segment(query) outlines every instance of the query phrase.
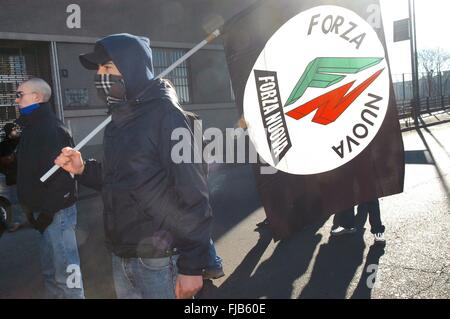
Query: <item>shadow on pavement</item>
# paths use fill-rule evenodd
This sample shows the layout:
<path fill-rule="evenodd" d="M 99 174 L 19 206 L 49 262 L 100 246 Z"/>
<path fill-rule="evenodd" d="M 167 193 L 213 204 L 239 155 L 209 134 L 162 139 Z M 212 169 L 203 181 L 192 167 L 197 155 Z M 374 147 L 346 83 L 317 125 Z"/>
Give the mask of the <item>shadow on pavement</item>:
<path fill-rule="evenodd" d="M 358 268 L 363 261 L 365 245 L 363 236 L 364 234 L 364 229 L 358 230 L 356 234 L 344 235 L 341 237 L 330 237 L 329 241 L 321 245 L 320 249 L 315 261 L 310 280 L 304 288 L 298 298 L 314 299 L 318 298 L 337 299 L 345 299 L 350 284 Z"/>
<path fill-rule="evenodd" d="M 378 267 L 380 258 L 384 255 L 386 243 L 374 243 L 369 249 L 369 251 L 366 257 L 366 262 L 363 268 L 361 276 L 357 286 L 352 294 L 351 299 L 371 299 L 372 295 L 372 290 L 376 285 L 376 281 L 378 273 Z"/>
<path fill-rule="evenodd" d="M 310 279 L 298 297 L 309 299 L 316 298 L 325 299 L 346 299 L 350 285 L 359 267 L 363 263 L 364 257 L 364 251 L 366 246 L 364 240 L 365 224 L 368 217 L 368 211 L 359 210 L 356 216 L 355 225 L 358 231 L 354 234 L 343 235 L 340 237 L 330 237 L 328 242 L 321 245 L 320 249 L 316 258 Z M 384 253 L 384 245 L 374 245 L 370 247 L 362 273 L 357 286 L 353 293 L 352 298 L 363 299 L 370 299 L 372 288 L 367 285 L 368 280 L 374 283 L 377 272 L 373 273 L 377 267 L 380 258 Z"/>
<path fill-rule="evenodd" d="M 445 146 L 439 141 L 427 126 L 423 127 L 423 128 L 434 140 L 445 153 L 450 157 L 450 155 Z"/>
<path fill-rule="evenodd" d="M 412 151 L 405 151 L 405 164 L 429 164 L 433 165 L 435 164 L 432 159 L 430 154 L 429 151 L 423 150 L 416 150 Z"/>
<path fill-rule="evenodd" d="M 307 270 L 312 259 L 314 251 L 321 239 L 321 235 L 315 233 L 321 228 L 324 222 L 308 227 L 291 238 L 287 240 L 280 241 L 271 256 L 267 259 L 260 263 L 262 257 L 272 239 L 271 233 L 269 227 L 262 227 L 258 229 L 260 233 L 260 237 L 257 243 L 244 258 L 242 262 L 220 287 L 206 287 L 203 296 L 205 298 L 238 298 L 247 299 L 252 298 L 287 299 L 291 298 L 293 291 L 293 282 L 304 274 Z"/>
<path fill-rule="evenodd" d="M 436 161 L 432 151 L 426 139 L 421 130 L 422 129 L 416 129 L 417 133 L 421 139 L 429 154 L 431 159 L 434 164 L 435 169 L 439 177 L 440 183 L 441 183 L 446 195 L 447 195 L 449 207 L 450 207 L 450 189 L 448 184 L 447 184 L 439 165 Z M 436 140 L 437 142 L 437 139 L 433 136 L 435 135 L 430 135 Z M 438 143 L 442 148 L 443 148 L 442 144 Z M 429 132 L 428 128 L 425 130 Z"/>

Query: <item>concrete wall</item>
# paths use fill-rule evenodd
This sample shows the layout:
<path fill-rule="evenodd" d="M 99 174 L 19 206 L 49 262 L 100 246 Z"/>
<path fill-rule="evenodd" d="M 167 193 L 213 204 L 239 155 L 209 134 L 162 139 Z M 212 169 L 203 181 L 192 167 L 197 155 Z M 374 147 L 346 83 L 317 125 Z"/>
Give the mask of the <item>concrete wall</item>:
<path fill-rule="evenodd" d="M 23 0 L 19 1 L 13 0 L 1 0 L 0 20 L 3 32 L 11 32 L 53 34 L 75 36 L 100 37 L 108 34 L 126 32 L 138 34 L 149 34 L 154 40 L 165 41 L 191 42 L 197 40 L 197 34 L 202 32 L 200 24 L 191 24 L 197 17 L 198 10 L 194 10 L 196 1 L 156 0 L 152 1 L 134 0 L 98 0 L 94 1 L 88 0 L 57 0 Z M 71 29 L 67 27 L 66 20 L 72 14 L 65 11 L 70 4 L 78 4 L 81 10 L 81 28 L 75 28 Z"/>
<path fill-rule="evenodd" d="M 147 36 L 151 39 L 152 47 L 189 49 L 202 40 L 209 32 L 231 16 L 246 7 L 255 0 L 230 0 L 226 1 L 212 0 L 95 0 L 57 0 L 23 0 L 19 2 L 14 0 L 0 0 L 0 18 L 1 24 L 0 39 L 25 40 L 56 42 L 60 73 L 61 90 L 65 121 L 71 128 L 76 142 L 80 141 L 99 123 L 106 118 L 106 108 L 99 98 L 93 84 L 94 72 L 85 70 L 79 63 L 78 55 L 91 50 L 96 39 L 109 34 L 125 32 Z M 239 116 L 232 97 L 229 75 L 223 49 L 220 39 L 207 46 L 188 60 L 190 75 L 189 83 L 190 87 L 191 103 L 182 106 L 186 109 L 197 113 L 203 119 L 204 128 L 211 127 L 225 128 L 234 126 Z M 66 102 L 66 90 L 87 89 L 88 104 L 84 107 L 68 106 Z M 65 12 L 69 5 L 74 3 L 80 6 L 81 28 L 68 28 L 67 21 L 72 12 Z M 102 133 L 91 141 L 90 145 L 100 144 L 102 140 Z"/>
<path fill-rule="evenodd" d="M 125 0 L 38 0 L 0 0 L 0 19 L 2 32 L 47 34 L 86 37 L 99 37 L 107 34 L 125 32 L 149 35 L 152 40 L 157 41 L 190 42 L 196 43 L 214 23 L 219 18 L 225 20 L 256 0 Z M 66 22 L 72 13 L 65 12 L 70 4 L 76 4 L 80 7 L 81 15 L 81 28 L 68 28 Z"/>
<path fill-rule="evenodd" d="M 63 43 L 58 43 L 57 45 L 60 74 L 60 78 L 63 100 L 65 110 L 75 109 L 73 107 L 69 107 L 66 102 L 65 93 L 67 89 L 87 89 L 88 93 L 88 104 L 89 108 L 102 108 L 106 109 L 104 103 L 97 95 L 97 91 L 93 84 L 95 71 L 87 70 L 80 64 L 78 56 L 82 53 L 93 51 L 93 44 Z"/>

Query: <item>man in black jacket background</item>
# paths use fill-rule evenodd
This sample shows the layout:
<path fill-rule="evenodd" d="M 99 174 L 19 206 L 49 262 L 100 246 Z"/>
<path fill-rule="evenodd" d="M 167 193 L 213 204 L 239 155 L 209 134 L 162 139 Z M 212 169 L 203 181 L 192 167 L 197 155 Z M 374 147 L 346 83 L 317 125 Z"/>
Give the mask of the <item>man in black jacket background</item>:
<path fill-rule="evenodd" d="M 19 201 L 30 222 L 42 235 L 40 245 L 40 254 L 42 271 L 49 298 L 84 298 L 84 293 L 81 275 L 77 243 L 75 232 L 77 213 L 75 204 L 76 200 L 76 183 L 72 176 L 63 170 L 59 170 L 48 180 L 43 184 L 39 178 L 52 167 L 54 158 L 58 155 L 62 147 L 73 144 L 72 138 L 66 127 L 55 115 L 48 103 L 51 96 L 51 88 L 43 79 L 33 78 L 21 84 L 18 88 L 16 102 L 19 106 L 20 116 L 17 122 L 22 128 L 22 132 L 17 154 L 17 193 Z"/>
<path fill-rule="evenodd" d="M 5 134 L 4 138 L 0 144 L 0 172 L 4 174 L 6 179 L 5 178 L 6 185 L 11 186 L 16 185 L 17 170 L 17 166 L 16 151 L 20 138 L 17 127 L 14 123 L 6 123 L 3 128 Z"/>
<path fill-rule="evenodd" d="M 177 128 L 187 130 L 192 134 L 188 119 L 179 104 L 175 90 L 165 81 L 154 78 L 151 49 L 149 39 L 128 34 L 115 34 L 97 41 L 93 52 L 79 56 L 85 69 L 97 70 L 95 85 L 107 104 L 112 117 L 104 132 L 104 160 L 102 164 L 93 160 L 83 161 L 80 152 L 65 147 L 55 163 L 77 176 L 80 183 L 101 191 L 104 205 L 104 222 L 107 248 L 112 252 L 114 284 L 118 298 L 190 298 L 200 290 L 203 284 L 202 276 L 208 264 L 211 230 L 211 210 L 206 176 L 201 163 L 175 163 L 170 156 L 174 143 L 171 135 Z M 199 150 L 190 142 L 188 146 L 192 154 Z"/>
<path fill-rule="evenodd" d="M 20 137 L 18 126 L 14 123 L 9 122 L 4 125 L 3 130 L 5 134 L 4 138 L 0 144 L 0 173 L 5 176 L 5 185 L 2 185 L 3 189 L 1 190 L 7 195 L 6 197 L 11 205 L 11 211 L 13 212 L 12 206 L 17 204 L 17 191 L 16 187 L 17 169 L 17 159 L 16 152 Z M 13 217 L 7 227 L 9 232 L 14 232 L 24 225 L 23 223 L 12 222 Z"/>

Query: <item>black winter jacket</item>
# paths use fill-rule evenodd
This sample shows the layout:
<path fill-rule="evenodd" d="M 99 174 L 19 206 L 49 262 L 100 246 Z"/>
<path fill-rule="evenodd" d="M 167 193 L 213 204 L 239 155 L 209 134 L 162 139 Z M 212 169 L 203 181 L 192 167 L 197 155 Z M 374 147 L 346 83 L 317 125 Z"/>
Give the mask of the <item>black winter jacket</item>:
<path fill-rule="evenodd" d="M 17 154 L 17 190 L 19 202 L 29 210 L 35 212 L 43 212 L 53 214 L 62 209 L 70 206 L 74 204 L 76 200 L 76 183 L 70 174 L 60 169 L 43 184 L 40 180 L 41 176 L 45 174 L 54 164 L 54 160 L 60 153 L 62 148 L 68 146 L 73 146 L 73 140 L 64 124 L 55 116 L 48 103 L 42 103 L 39 108 L 28 115 L 21 115 L 17 122 L 22 128 L 22 132 Z"/>
<path fill-rule="evenodd" d="M 7 135 L 4 140 L 0 144 L 0 172 L 5 175 L 5 179 L 6 185 L 11 186 L 17 184 L 17 159 L 16 152 L 19 141 L 19 138 L 10 139 Z"/>
<path fill-rule="evenodd" d="M 183 128 L 192 136 L 188 120 L 178 104 L 175 92 L 166 82 L 152 78 L 151 56 L 145 43 L 137 46 L 135 40 L 123 34 L 123 44 L 120 48 L 112 47 L 109 43 L 100 41 L 124 77 L 129 102 L 111 108 L 112 122 L 107 125 L 104 135 L 104 159 L 102 164 L 92 160 L 87 160 L 84 172 L 78 179 L 82 184 L 101 190 L 104 204 L 104 223 L 107 247 L 116 255 L 123 257 L 160 257 L 179 252 L 178 269 L 180 273 L 188 275 L 200 275 L 207 265 L 210 234 L 211 212 L 206 176 L 201 164 L 182 163 L 178 165 L 171 160 L 172 146 L 179 142 L 170 140 L 173 130 L 177 128 Z M 186 147 L 193 152 L 198 150 L 189 141 Z M 139 61 L 149 61 L 146 65 L 139 65 Z"/>

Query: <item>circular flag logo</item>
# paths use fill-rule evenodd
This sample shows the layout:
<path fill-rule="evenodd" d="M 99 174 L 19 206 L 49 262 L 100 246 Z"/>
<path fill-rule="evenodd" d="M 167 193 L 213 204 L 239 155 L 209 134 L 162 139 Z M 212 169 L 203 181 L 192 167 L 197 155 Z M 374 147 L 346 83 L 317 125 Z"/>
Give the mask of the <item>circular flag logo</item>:
<path fill-rule="evenodd" d="M 297 15 L 284 24 L 269 40 L 260 54 L 247 80 L 244 98 L 244 116 L 248 126 L 250 136 L 260 156 L 268 163 L 278 169 L 291 174 L 306 175 L 326 172 L 337 168 L 352 160 L 366 148 L 376 135 L 382 124 L 388 108 L 390 84 L 388 68 L 384 48 L 373 28 L 359 16 L 350 10 L 336 6 L 318 6 Z"/>

